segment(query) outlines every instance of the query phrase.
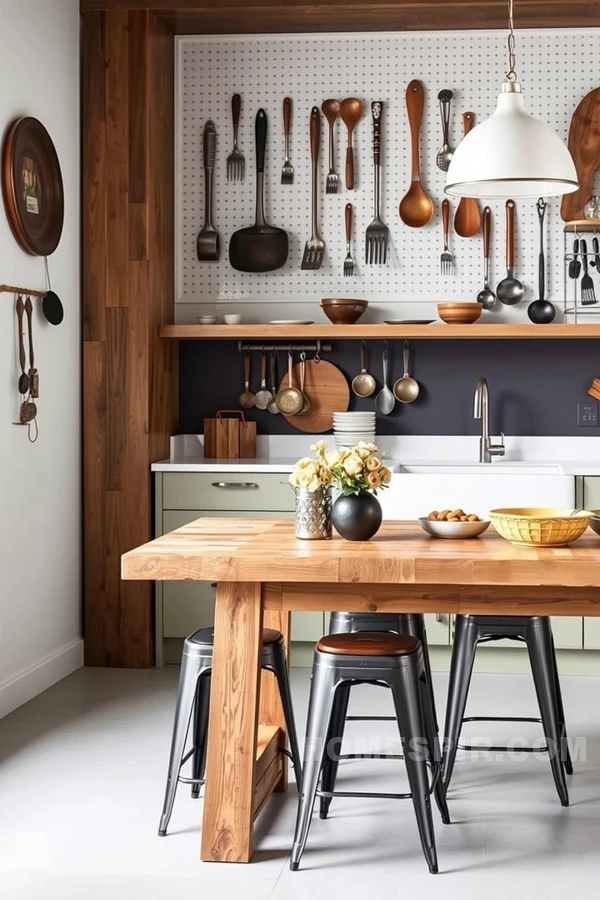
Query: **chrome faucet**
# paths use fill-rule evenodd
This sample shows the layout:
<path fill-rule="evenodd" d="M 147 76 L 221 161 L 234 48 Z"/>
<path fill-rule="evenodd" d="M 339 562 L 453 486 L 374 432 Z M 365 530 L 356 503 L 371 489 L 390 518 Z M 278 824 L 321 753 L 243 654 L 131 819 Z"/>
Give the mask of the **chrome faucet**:
<path fill-rule="evenodd" d="M 501 444 L 495 445 L 491 443 L 489 431 L 489 393 L 486 378 L 480 377 L 475 388 L 474 401 L 474 419 L 481 419 L 482 424 L 482 428 L 480 440 L 479 459 L 479 463 L 491 463 L 493 456 L 505 456 L 504 436 L 501 432 Z"/>

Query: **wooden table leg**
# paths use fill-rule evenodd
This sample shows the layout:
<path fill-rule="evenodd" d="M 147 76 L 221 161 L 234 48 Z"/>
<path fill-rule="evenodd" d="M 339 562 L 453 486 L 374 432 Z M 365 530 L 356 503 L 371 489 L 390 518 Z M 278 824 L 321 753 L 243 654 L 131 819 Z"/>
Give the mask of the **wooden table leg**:
<path fill-rule="evenodd" d="M 252 838 L 255 794 L 255 772 L 259 702 L 260 659 L 262 623 L 261 584 L 220 582 L 217 587 L 211 697 L 201 855 L 204 861 L 250 862 L 253 850 Z"/>
<path fill-rule="evenodd" d="M 278 688 L 275 677 L 271 672 L 263 671 L 261 676 L 259 721 L 261 725 L 278 725 L 283 735 L 283 745 L 285 746 L 287 739 L 286 725 Z M 271 609 L 264 612 L 264 627 L 274 629 L 282 632 L 285 642 L 287 659 L 289 664 L 290 642 L 290 613 L 287 611 Z M 288 784 L 288 758 L 281 754 L 282 774 L 274 789 L 277 792 L 286 792 Z M 269 590 L 272 595 L 274 589 L 270 586 Z"/>

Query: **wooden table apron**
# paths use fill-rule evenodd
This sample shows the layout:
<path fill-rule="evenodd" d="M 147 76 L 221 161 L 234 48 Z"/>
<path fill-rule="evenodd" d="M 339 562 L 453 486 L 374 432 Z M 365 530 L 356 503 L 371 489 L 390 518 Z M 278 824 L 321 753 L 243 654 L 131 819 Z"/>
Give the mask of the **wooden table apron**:
<path fill-rule="evenodd" d="M 349 544 L 339 539 L 309 544 L 295 539 L 290 521 L 207 519 L 195 522 L 123 555 L 123 578 L 167 580 L 217 580 L 214 650 L 201 855 L 204 861 L 249 862 L 253 854 L 253 822 L 272 792 L 287 788 L 286 758 L 277 751 L 286 737 L 283 713 L 272 674 L 260 671 L 260 643 L 262 626 L 282 630 L 288 645 L 290 611 L 331 610 L 466 614 L 600 616 L 600 547 L 596 538 L 587 536 L 571 548 L 518 549 L 491 534 L 475 541 L 445 542 L 426 538 L 412 523 L 386 523 L 375 540 L 366 544 Z"/>

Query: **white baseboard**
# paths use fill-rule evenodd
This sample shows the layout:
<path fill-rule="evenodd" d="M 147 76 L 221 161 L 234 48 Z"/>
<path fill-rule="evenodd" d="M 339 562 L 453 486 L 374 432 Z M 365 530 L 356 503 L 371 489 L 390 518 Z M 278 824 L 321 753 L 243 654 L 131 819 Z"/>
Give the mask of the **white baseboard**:
<path fill-rule="evenodd" d="M 0 719 L 27 702 L 76 670 L 83 666 L 84 641 L 79 639 L 52 654 L 0 685 Z"/>

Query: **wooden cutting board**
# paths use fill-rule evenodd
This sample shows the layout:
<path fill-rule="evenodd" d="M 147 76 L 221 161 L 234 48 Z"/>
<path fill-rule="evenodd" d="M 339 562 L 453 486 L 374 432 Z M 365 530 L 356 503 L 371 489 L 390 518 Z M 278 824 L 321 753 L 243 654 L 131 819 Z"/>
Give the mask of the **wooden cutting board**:
<path fill-rule="evenodd" d="M 321 433 L 331 430 L 333 426 L 333 412 L 347 411 L 350 401 L 350 390 L 348 382 L 342 371 L 330 362 L 323 360 L 318 361 L 306 360 L 305 392 L 310 402 L 310 408 L 304 415 L 285 416 L 292 426 L 302 431 L 310 433 Z M 293 368 L 293 385 L 300 388 L 301 364 L 297 363 Z M 281 383 L 280 389 L 289 386 L 287 372 Z"/>
<path fill-rule="evenodd" d="M 561 216 L 564 221 L 584 220 L 584 207 L 593 192 L 594 176 L 600 165 L 600 87 L 589 92 L 577 106 L 572 118 L 569 132 L 568 147 L 574 160 L 580 185 L 578 191 L 564 196 L 561 205 Z"/>

